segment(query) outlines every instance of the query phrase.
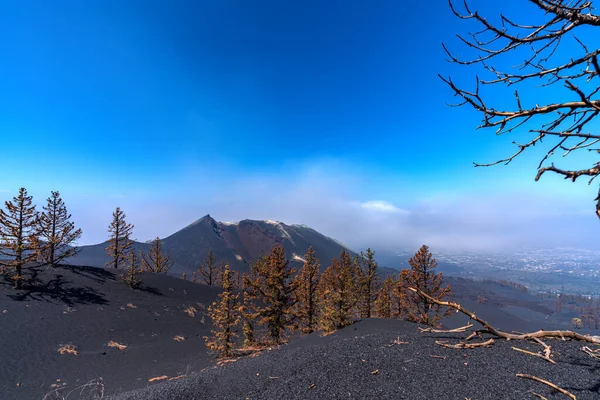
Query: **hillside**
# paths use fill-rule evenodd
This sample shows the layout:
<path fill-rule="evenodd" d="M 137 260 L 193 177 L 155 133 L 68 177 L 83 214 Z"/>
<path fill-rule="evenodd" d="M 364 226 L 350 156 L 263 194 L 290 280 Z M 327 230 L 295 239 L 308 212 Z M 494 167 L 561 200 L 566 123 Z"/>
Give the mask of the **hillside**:
<path fill-rule="evenodd" d="M 144 274 L 140 290 L 129 289 L 113 270 L 88 267 L 62 266 L 55 269 L 43 268 L 27 268 L 24 275 L 33 282 L 18 292 L 0 275 L 0 325 L 2 329 L 3 361 L 0 365 L 0 398 L 4 400 L 39 399 L 52 390 L 54 385 L 65 385 L 65 393 L 96 378 L 103 378 L 107 394 L 114 394 L 148 386 L 151 378 L 163 376 L 172 378 L 209 368 L 195 379 L 217 376 L 217 382 L 228 384 L 228 370 L 212 369 L 216 362 L 205 346 L 202 337 L 209 333 L 210 327 L 205 307 L 215 299 L 219 289 L 186 281 L 170 276 Z M 317 377 L 309 374 L 305 379 L 297 375 L 316 355 L 313 351 L 321 351 L 328 355 L 313 372 L 324 376 L 313 382 L 321 386 L 326 376 L 335 376 L 345 370 L 359 382 L 370 382 L 371 377 L 352 375 L 364 367 L 355 363 L 357 355 L 370 362 L 381 362 L 376 368 L 386 367 L 388 374 L 397 373 L 396 349 L 379 348 L 379 344 L 399 336 L 414 344 L 405 359 L 417 357 L 422 362 L 442 362 L 428 359 L 427 351 L 438 351 L 430 354 L 446 354 L 429 339 L 418 335 L 416 326 L 402 321 L 365 321 L 330 336 L 313 335 L 295 340 L 282 348 L 281 368 L 289 368 L 289 372 L 243 359 L 234 364 L 249 365 L 246 371 L 234 369 L 234 374 L 276 373 L 287 379 L 291 390 L 302 398 L 303 388 L 295 385 Z M 543 305 L 537 304 L 535 296 L 519 293 L 515 289 L 494 284 L 452 278 L 447 281 L 453 286 L 456 299 L 499 328 L 519 331 L 555 328 L 554 324 L 526 320 L 506 311 L 508 307 L 518 306 L 531 312 L 545 312 Z M 336 353 L 357 335 L 367 339 L 358 342 L 359 348 L 340 353 L 339 358 L 330 354 Z M 464 325 L 467 318 L 457 313 L 444 322 L 448 327 Z M 481 354 L 491 366 L 496 362 L 489 357 L 506 357 L 506 355 L 479 350 L 468 353 Z M 250 386 L 247 394 L 257 394 L 256 398 L 269 398 L 271 391 Z M 58 353 L 59 347 L 71 344 L 77 347 L 78 355 Z M 299 358 L 297 366 L 290 363 L 304 345 L 307 358 Z M 123 351 L 107 346 L 111 340 L 127 346 Z M 337 393 L 336 389 L 323 386 L 316 394 Z M 484 294 L 489 301 L 477 304 L 476 294 Z M 278 351 L 268 355 L 270 362 L 277 363 Z M 461 351 L 450 351 L 447 355 L 463 356 Z M 427 364 L 429 369 L 446 364 Z M 242 382 L 252 378 L 239 375 Z M 212 389 L 201 389 L 217 395 Z M 282 390 L 275 384 L 273 391 Z M 351 392 L 359 388 L 348 387 Z M 182 341 L 174 340 L 181 335 Z M 287 349 L 296 349 L 290 354 Z"/>
<path fill-rule="evenodd" d="M 196 371 L 208 365 L 212 360 L 205 347 L 202 337 L 209 333 L 210 324 L 204 307 L 215 299 L 218 289 L 167 276 L 143 274 L 141 290 L 132 290 L 122 283 L 113 271 L 96 268 L 60 266 L 53 270 L 45 268 L 25 269 L 25 276 L 34 280 L 34 284 L 26 286 L 25 290 L 17 292 L 0 276 L 0 328 L 2 339 L 2 362 L 0 366 L 0 399 L 8 400 L 39 399 L 52 390 L 52 385 L 64 385 L 70 390 L 100 376 L 112 391 L 145 386 L 150 378 L 163 375 L 176 376 L 191 370 Z M 71 343 L 77 347 L 78 355 L 60 354 L 58 348 Z M 122 351 L 107 345 L 111 340 L 128 346 Z M 190 307 L 196 310 L 193 316 L 184 311 Z M 183 341 L 173 340 L 177 336 L 184 337 Z"/>
<path fill-rule="evenodd" d="M 175 380 L 108 398 L 112 400 L 213 399 L 416 399 L 485 399 L 508 400 L 534 398 L 533 391 L 549 399 L 561 399 L 565 397 L 542 384 L 517 377 L 517 373 L 532 374 L 548 380 L 574 393 L 579 400 L 596 399 L 600 394 L 597 382 L 597 362 L 579 350 L 580 343 L 551 341 L 558 365 L 512 350 L 513 342 L 497 340 L 491 347 L 462 350 L 444 348 L 435 344 L 436 340 L 458 341 L 458 334 L 419 334 L 415 324 L 396 320 L 369 319 L 360 321 L 351 326 L 325 337 L 313 334 L 252 358 L 244 358 Z M 518 346 L 534 351 L 539 351 L 535 344 L 519 342 Z"/>

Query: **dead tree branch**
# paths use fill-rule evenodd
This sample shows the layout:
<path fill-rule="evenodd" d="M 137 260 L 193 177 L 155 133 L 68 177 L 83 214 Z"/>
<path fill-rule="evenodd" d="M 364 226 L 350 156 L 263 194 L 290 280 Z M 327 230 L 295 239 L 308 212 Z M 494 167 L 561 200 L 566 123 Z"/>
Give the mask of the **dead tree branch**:
<path fill-rule="evenodd" d="M 480 113 L 482 120 L 478 128 L 492 128 L 499 135 L 525 128 L 532 136 L 524 144 L 513 142 L 517 149 L 511 156 L 489 163 L 475 163 L 475 166 L 491 166 L 499 164 L 507 164 L 534 146 L 549 146 L 539 163 L 536 181 L 546 172 L 556 173 L 574 182 L 580 175 L 590 176 L 590 184 L 600 173 L 600 167 L 596 164 L 583 168 L 559 168 L 545 164 L 554 155 L 556 150 L 563 150 L 563 158 L 575 151 L 587 148 L 600 140 L 600 134 L 585 131 L 600 113 L 600 64 L 598 60 L 600 49 L 589 48 L 585 38 L 585 25 L 588 31 L 600 26 L 600 18 L 590 0 L 527 0 L 544 14 L 542 21 L 535 24 L 518 23 L 502 13 L 494 23 L 478 12 L 471 10 L 466 0 L 463 13 L 449 0 L 450 9 L 458 19 L 471 21 L 477 28 L 467 35 L 457 35 L 459 41 L 475 53 L 472 59 L 460 59 L 443 43 L 443 47 L 451 62 L 467 68 L 478 68 L 474 89 L 466 89 L 453 81 L 451 77 L 439 76 L 448 86 L 459 100 L 458 106 L 470 106 Z M 490 85 L 506 88 L 518 86 L 520 90 L 511 89 L 515 107 L 499 108 L 490 103 L 498 99 L 498 91 L 487 94 L 483 88 Z M 546 104 L 540 104 L 528 99 L 534 91 Z M 543 88 L 558 84 L 562 89 L 546 93 L 542 92 Z M 596 200 L 596 213 L 600 219 L 600 186 Z M 571 57 L 565 58 L 559 48 L 567 49 Z M 508 57 L 513 67 L 504 67 Z M 515 57 L 522 60 L 517 65 L 513 62 Z"/>
<path fill-rule="evenodd" d="M 533 380 L 547 385 L 567 396 L 574 400 L 576 400 L 576 396 L 573 394 L 562 388 L 561 388 L 554 384 L 548 381 L 538 377 L 532 375 L 526 374 L 516 374 L 517 377 L 520 377 Z"/>
<path fill-rule="evenodd" d="M 510 340 L 525 340 L 545 338 L 567 338 L 590 343 L 600 344 L 600 337 L 588 335 L 584 335 L 568 330 L 554 330 L 548 331 L 540 330 L 535 332 L 519 334 L 515 334 L 501 331 L 495 328 L 485 321 L 466 309 L 463 308 L 460 304 L 453 302 L 442 301 L 434 299 L 430 296 L 418 289 L 414 288 L 408 288 L 412 291 L 441 306 L 453 308 L 469 317 L 483 326 L 486 332 L 500 338 L 504 338 Z"/>
<path fill-rule="evenodd" d="M 448 344 L 447 341 L 436 341 L 435 343 L 446 348 L 459 349 L 463 348 L 470 349 L 478 347 L 486 347 L 491 345 L 495 342 L 494 339 L 490 339 L 486 341 L 478 343 L 470 343 L 462 342 L 455 344 Z"/>

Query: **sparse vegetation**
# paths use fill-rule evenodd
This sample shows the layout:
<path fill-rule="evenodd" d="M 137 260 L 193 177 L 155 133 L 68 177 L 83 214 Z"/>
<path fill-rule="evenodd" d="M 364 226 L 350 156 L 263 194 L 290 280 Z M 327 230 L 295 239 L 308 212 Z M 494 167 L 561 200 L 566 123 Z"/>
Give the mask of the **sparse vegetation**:
<path fill-rule="evenodd" d="M 205 337 L 207 346 L 220 357 L 228 357 L 232 356 L 233 352 L 235 334 L 234 328 L 240 321 L 238 310 L 238 299 L 239 295 L 233 293 L 233 286 L 231 280 L 231 270 L 227 264 L 222 276 L 222 283 L 223 291 L 219 296 L 219 301 L 214 303 L 208 308 L 209 315 L 212 321 L 212 338 Z"/>
<path fill-rule="evenodd" d="M 132 248 L 127 255 L 126 260 L 126 264 L 124 272 L 120 276 L 123 281 L 130 287 L 134 289 L 138 287 L 140 283 L 139 278 L 140 273 L 142 272 L 140 264 L 140 257 L 138 257 Z"/>
<path fill-rule="evenodd" d="M 5 206 L 6 210 L 0 209 L 0 254 L 9 258 L 8 260 L 0 259 L 0 265 L 14 269 L 13 279 L 15 288 L 19 290 L 22 286 L 22 267 L 28 263 L 33 262 L 37 259 L 38 239 L 39 232 L 37 228 L 38 218 L 35 207 L 32 203 L 32 196 L 29 196 L 25 188 L 20 188 L 19 193 L 12 201 L 6 201 Z"/>
<path fill-rule="evenodd" d="M 324 272 L 321 278 L 319 292 L 321 303 L 320 326 L 326 332 L 340 329 L 350 324 L 354 315 L 354 308 L 358 300 L 359 287 L 355 279 L 355 272 L 350 254 L 343 249 L 339 258 L 334 258 L 331 264 Z"/>
<path fill-rule="evenodd" d="M 423 245 L 408 262 L 412 269 L 401 271 L 397 293 L 398 293 L 400 310 L 401 317 L 410 321 L 433 326 L 437 325 L 443 316 L 450 315 L 450 310 L 445 307 L 441 307 L 438 303 L 433 302 L 428 298 L 408 290 L 408 288 L 412 287 L 416 288 L 437 300 L 442 300 L 450 296 L 452 292 L 449 285 L 443 286 L 443 277 L 442 273 L 436 273 L 437 262 L 429 250 L 428 246 Z"/>
<path fill-rule="evenodd" d="M 141 257 L 142 261 L 142 267 L 144 271 L 155 273 L 162 273 L 166 274 L 172 266 L 173 262 L 170 255 L 163 250 L 161 241 L 159 237 L 156 237 L 152 242 L 150 248 L 146 254 L 142 253 Z"/>
<path fill-rule="evenodd" d="M 199 272 L 202 282 L 208 285 L 213 285 L 218 284 L 219 277 L 219 273 L 217 264 L 212 250 L 209 250 L 204 259 L 200 267 Z"/>
<path fill-rule="evenodd" d="M 52 191 L 51 196 L 47 198 L 47 204 L 43 207 L 43 211 L 39 214 L 37 231 L 39 232 L 38 253 L 41 261 L 53 267 L 62 261 L 77 254 L 79 250 L 75 245 L 77 241 L 81 238 L 82 230 L 75 228 L 75 224 L 71 220 L 71 214 L 68 213 L 65 205 L 58 191 Z"/>
<path fill-rule="evenodd" d="M 360 262 L 359 277 L 358 281 L 360 289 L 360 294 L 359 305 L 361 318 L 371 318 L 374 303 L 377 297 L 377 293 L 379 288 L 378 273 L 378 265 L 374 257 L 376 255 L 369 247 L 365 253 L 361 252 L 360 257 Z"/>
<path fill-rule="evenodd" d="M 304 265 L 295 279 L 295 292 L 294 292 L 296 304 L 293 312 L 298 321 L 301 331 L 308 334 L 316 330 L 318 326 L 318 308 L 319 304 L 318 297 L 318 287 L 320 279 L 320 263 L 314 252 L 313 248 L 310 246 L 304 257 Z"/>
<path fill-rule="evenodd" d="M 109 243 L 106 249 L 109 260 L 106 264 L 107 266 L 111 266 L 116 269 L 122 268 L 127 262 L 127 257 L 133 250 L 133 240 L 131 240 L 132 231 L 134 226 L 126 222 L 126 215 L 118 206 L 113 214 L 113 219 L 109 227 L 109 232 L 111 235 L 109 239 Z"/>
<path fill-rule="evenodd" d="M 72 344 L 68 344 L 64 345 L 61 345 L 61 346 L 58 350 L 59 353 L 65 355 L 63 354 L 67 354 L 78 355 L 79 354 L 76 346 Z"/>
<path fill-rule="evenodd" d="M 125 350 L 128 346 L 117 342 L 115 341 L 109 341 L 107 345 L 109 346 L 107 347 L 115 348 L 121 351 Z"/>
<path fill-rule="evenodd" d="M 251 267 L 253 273 L 251 277 L 245 276 L 244 283 L 249 300 L 253 301 L 250 305 L 252 310 L 246 311 L 257 319 L 259 324 L 267 327 L 270 338 L 276 345 L 282 343 L 284 330 L 294 328 L 294 320 L 292 311 L 296 301 L 294 294 L 297 282 L 292 279 L 295 270 L 288 266 L 289 262 L 286 258 L 284 248 L 280 246 L 275 246 L 270 254 L 259 260 Z"/>

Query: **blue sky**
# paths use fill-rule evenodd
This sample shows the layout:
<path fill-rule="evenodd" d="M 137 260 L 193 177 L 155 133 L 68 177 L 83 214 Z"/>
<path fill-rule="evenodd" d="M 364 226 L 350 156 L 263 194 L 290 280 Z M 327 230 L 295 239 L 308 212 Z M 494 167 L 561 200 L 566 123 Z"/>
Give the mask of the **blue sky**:
<path fill-rule="evenodd" d="M 223 221 L 246 218 L 277 219 L 290 223 L 304 223 L 355 246 L 402 245 L 411 239 L 442 245 L 489 248 L 521 242 L 522 237 L 540 237 L 538 242 L 575 237 L 574 243 L 598 228 L 593 213 L 594 186 L 571 184 L 549 176 L 534 184 L 536 158 L 526 156 L 507 167 L 473 168 L 472 161 L 489 162 L 512 152 L 511 138 L 496 138 L 492 132 L 474 132 L 480 117 L 471 110 L 446 108 L 452 94 L 436 76 L 438 72 L 470 83 L 475 73 L 446 63 L 441 41 L 466 54 L 453 35 L 471 28 L 453 17 L 445 1 L 430 3 L 414 1 L 221 1 L 134 1 L 70 2 L 18 1 L 5 3 L 0 18 L 0 127 L 2 146 L 0 192 L 7 200 L 23 185 L 42 203 L 51 190 L 60 190 L 78 225 L 84 229 L 83 244 L 105 241 L 112 211 L 118 205 L 125 210 L 139 240 L 168 235 L 207 213 Z M 518 6 L 521 17 L 538 18 L 534 8 Z M 498 13 L 481 1 L 475 3 L 482 12 Z M 505 7 L 523 3 L 512 0 Z"/>

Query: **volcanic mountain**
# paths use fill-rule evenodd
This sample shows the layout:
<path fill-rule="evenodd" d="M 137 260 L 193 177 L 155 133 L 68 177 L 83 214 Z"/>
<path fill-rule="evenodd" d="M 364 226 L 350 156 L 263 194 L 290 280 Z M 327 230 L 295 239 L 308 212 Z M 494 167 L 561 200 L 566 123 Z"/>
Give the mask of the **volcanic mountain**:
<path fill-rule="evenodd" d="M 338 256 L 343 249 L 355 254 L 342 244 L 304 225 L 287 225 L 281 222 L 268 220 L 260 221 L 248 219 L 233 223 L 218 222 L 208 214 L 186 227 L 162 240 L 163 248 L 170 253 L 176 265 L 171 271 L 176 273 L 196 271 L 207 253 L 212 250 L 218 262 L 227 262 L 233 269 L 246 271 L 252 262 L 268 252 L 276 245 L 281 245 L 285 248 L 287 256 L 292 264 L 300 265 L 303 256 L 311 245 L 325 268 L 333 257 Z M 88 246 L 83 246 L 79 255 L 68 260 L 70 264 L 103 267 L 107 260 L 105 248 L 107 243 Z M 135 242 L 136 249 L 148 250 L 150 244 Z"/>

